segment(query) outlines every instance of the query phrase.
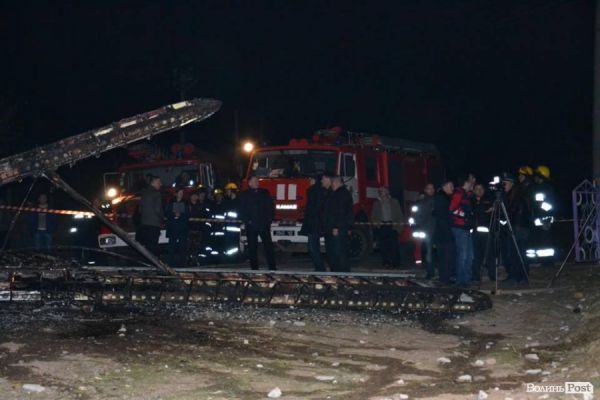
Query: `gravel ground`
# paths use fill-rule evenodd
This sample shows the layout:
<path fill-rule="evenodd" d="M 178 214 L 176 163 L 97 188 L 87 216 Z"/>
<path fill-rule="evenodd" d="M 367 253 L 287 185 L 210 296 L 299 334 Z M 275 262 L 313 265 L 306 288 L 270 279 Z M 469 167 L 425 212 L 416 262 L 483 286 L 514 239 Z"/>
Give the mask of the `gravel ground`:
<path fill-rule="evenodd" d="M 569 266 L 552 290 L 544 289 L 554 269 L 534 268 L 532 288 L 528 290 L 501 291 L 493 297 L 494 307 L 490 310 L 460 318 L 442 318 L 425 315 L 406 316 L 376 312 L 337 312 L 318 310 L 188 307 L 147 310 L 134 314 L 113 311 L 88 313 L 78 310 L 36 309 L 21 307 L 0 309 L 0 399 L 263 399 L 268 397 L 286 399 L 358 399 L 373 400 L 415 398 L 446 399 L 496 399 L 583 398 L 556 394 L 526 393 L 526 383 L 562 385 L 566 381 L 591 381 L 600 391 L 600 303 L 596 288 L 600 272 L 589 266 Z M 491 289 L 491 283 L 485 283 L 483 289 Z"/>

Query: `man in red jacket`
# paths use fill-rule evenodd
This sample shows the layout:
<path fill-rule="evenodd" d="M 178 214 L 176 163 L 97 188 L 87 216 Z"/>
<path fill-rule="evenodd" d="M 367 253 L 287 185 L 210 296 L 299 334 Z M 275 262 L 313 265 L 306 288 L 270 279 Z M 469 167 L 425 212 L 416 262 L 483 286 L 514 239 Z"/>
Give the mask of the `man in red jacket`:
<path fill-rule="evenodd" d="M 452 232 L 454 236 L 456 248 L 456 282 L 458 286 L 467 287 L 471 284 L 472 274 L 473 250 L 473 244 L 471 235 L 473 210 L 472 201 L 473 180 L 468 177 L 459 177 L 457 184 L 458 187 L 453 194 L 451 199 L 449 208 L 451 213 L 452 225 Z"/>

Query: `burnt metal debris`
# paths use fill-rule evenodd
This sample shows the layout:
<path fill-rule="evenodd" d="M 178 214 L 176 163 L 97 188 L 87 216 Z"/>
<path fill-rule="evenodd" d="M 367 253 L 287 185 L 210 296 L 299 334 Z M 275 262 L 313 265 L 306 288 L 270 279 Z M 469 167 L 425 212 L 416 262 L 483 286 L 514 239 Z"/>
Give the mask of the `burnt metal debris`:
<path fill-rule="evenodd" d="M 476 290 L 428 287 L 405 274 L 351 273 L 345 274 L 314 273 L 299 271 L 265 271 L 206 269 L 172 269 L 109 220 L 103 213 L 67 184 L 56 172 L 58 168 L 152 136 L 194 122 L 206 119 L 219 110 L 221 102 L 210 99 L 196 99 L 175 104 L 142 114 L 35 149 L 0 160 L 0 185 L 30 177 L 44 177 L 89 209 L 127 243 L 149 261 L 153 267 L 130 268 L 110 266 L 103 268 L 84 266 L 72 259 L 46 254 L 4 251 L 0 253 L 0 304 L 29 303 L 41 304 L 86 305 L 159 306 L 163 304 L 231 304 L 256 306 L 398 311 L 403 312 L 462 313 L 491 308 L 490 297 Z"/>
<path fill-rule="evenodd" d="M 491 299 L 480 291 L 449 288 L 432 288 L 422 286 L 402 274 L 383 274 L 367 273 L 341 274 L 315 273 L 296 271 L 265 271 L 208 269 L 202 270 L 178 270 L 178 276 L 160 275 L 150 269 L 101 269 L 75 268 L 66 261 L 63 268 L 41 269 L 7 267 L 0 271 L 0 303 L 70 304 L 99 306 L 116 305 L 135 308 L 154 307 L 169 304 L 203 304 L 212 305 L 225 304 L 276 307 L 316 308 L 342 310 L 373 310 L 395 312 L 418 312 L 438 314 L 461 314 L 491 308 Z"/>

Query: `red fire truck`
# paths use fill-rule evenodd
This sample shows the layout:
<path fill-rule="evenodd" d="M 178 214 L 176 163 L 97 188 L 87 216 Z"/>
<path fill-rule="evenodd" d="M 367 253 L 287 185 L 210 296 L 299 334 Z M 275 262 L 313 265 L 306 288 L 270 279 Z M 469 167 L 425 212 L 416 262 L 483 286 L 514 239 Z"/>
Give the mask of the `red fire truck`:
<path fill-rule="evenodd" d="M 378 196 L 378 187 L 387 186 L 392 196 L 399 200 L 406 216 L 427 182 L 439 183 L 444 176 L 438 151 L 434 145 L 400 139 L 360 133 L 344 132 L 338 128 L 316 132 L 311 141 L 304 139 L 292 139 L 288 145 L 260 148 L 252 151 L 246 178 L 242 185 L 246 189 L 248 177 L 255 175 L 259 177 L 260 186 L 269 190 L 275 202 L 276 216 L 271 228 L 273 240 L 281 251 L 306 251 L 306 237 L 299 235 L 306 202 L 306 191 L 309 185 L 309 176 L 325 171 L 340 174 L 352 195 L 356 222 L 369 222 L 373 204 Z M 369 225 L 356 225 L 351 234 L 351 256 L 358 257 L 368 254 L 373 249 L 373 236 Z M 405 242 L 412 241 L 411 229 L 405 229 L 399 239 Z"/>
<path fill-rule="evenodd" d="M 131 236 L 135 236 L 135 229 L 134 216 L 137 210 L 140 192 L 147 184 L 147 177 L 151 175 L 160 177 L 163 185 L 162 190 L 165 202 L 174 196 L 176 188 L 183 188 L 187 198 L 190 192 L 202 187 L 209 189 L 215 188 L 215 175 L 213 170 L 212 163 L 208 162 L 196 152 L 192 145 L 181 146 L 177 145 L 172 147 L 173 158 L 149 149 L 135 149 L 129 154 L 139 161 L 121 166 L 117 172 L 104 174 L 104 185 L 106 201 L 102 206 L 106 212 L 111 214 L 118 224 L 127 231 Z M 121 250 L 128 246 L 106 227 L 102 227 L 98 240 L 99 246 L 104 249 Z M 169 243 L 163 228 L 158 242 L 162 244 Z"/>

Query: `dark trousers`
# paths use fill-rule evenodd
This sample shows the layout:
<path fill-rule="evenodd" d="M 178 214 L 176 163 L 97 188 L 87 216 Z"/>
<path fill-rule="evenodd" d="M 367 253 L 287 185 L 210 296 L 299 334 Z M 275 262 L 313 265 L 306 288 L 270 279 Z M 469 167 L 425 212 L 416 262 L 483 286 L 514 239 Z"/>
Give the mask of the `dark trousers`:
<path fill-rule="evenodd" d="M 529 231 L 526 229 L 515 227 L 514 232 L 517 245 L 516 248 L 513 240 L 509 232 L 505 232 L 502 237 L 503 239 L 503 257 L 506 270 L 509 279 L 512 279 L 518 282 L 527 282 L 529 274 L 529 264 L 525 252 L 525 248 L 529 234 Z"/>
<path fill-rule="evenodd" d="M 258 269 L 258 236 L 261 240 L 263 245 L 264 254 L 268 265 L 269 270 L 276 270 L 276 265 L 273 244 L 271 236 L 270 228 L 262 230 L 247 230 L 246 233 L 248 244 L 248 255 L 251 269 L 256 270 Z"/>
<path fill-rule="evenodd" d="M 449 284 L 450 282 L 450 277 L 455 274 L 455 244 L 452 242 L 436 242 L 438 260 L 437 264 L 438 268 L 439 279 L 442 283 Z"/>
<path fill-rule="evenodd" d="M 137 240 L 152 253 L 157 256 L 159 255 L 159 247 L 160 227 L 143 225 L 138 229 Z"/>
<path fill-rule="evenodd" d="M 472 236 L 473 242 L 473 251 L 474 255 L 472 269 L 473 280 L 477 281 L 481 281 L 481 267 L 485 268 L 490 279 L 491 280 L 495 279 L 495 250 L 494 248 L 495 244 L 493 239 L 488 232 L 474 232 Z M 489 247 L 486 261 L 484 260 L 485 256 L 486 248 L 488 245 L 488 237 L 489 239 Z"/>
<path fill-rule="evenodd" d="M 435 277 L 435 267 L 433 255 L 433 243 L 430 232 L 427 232 L 427 237 L 421 241 L 421 257 L 422 261 L 425 265 L 428 277 Z"/>
<path fill-rule="evenodd" d="M 188 242 L 186 234 L 172 234 L 169 238 L 170 260 L 172 266 L 187 266 Z"/>
<path fill-rule="evenodd" d="M 378 238 L 378 244 L 381 255 L 382 263 L 385 266 L 390 266 L 397 267 L 400 263 L 400 257 L 398 245 L 398 233 L 390 226 L 381 226 L 378 230 L 377 236 Z"/>
<path fill-rule="evenodd" d="M 308 251 L 310 256 L 316 272 L 324 272 L 326 271 L 323 260 L 320 247 L 320 235 L 317 233 L 307 234 L 308 241 L 307 242 Z"/>
<path fill-rule="evenodd" d="M 325 237 L 327 258 L 332 272 L 350 272 L 350 266 L 348 252 L 349 254 L 349 238 L 347 233 L 343 233 L 340 231 L 338 235 L 328 234 Z"/>
<path fill-rule="evenodd" d="M 50 247 L 52 246 L 52 235 L 46 231 L 42 231 L 38 230 L 35 234 L 34 241 L 36 250 L 50 251 Z"/>

